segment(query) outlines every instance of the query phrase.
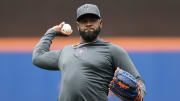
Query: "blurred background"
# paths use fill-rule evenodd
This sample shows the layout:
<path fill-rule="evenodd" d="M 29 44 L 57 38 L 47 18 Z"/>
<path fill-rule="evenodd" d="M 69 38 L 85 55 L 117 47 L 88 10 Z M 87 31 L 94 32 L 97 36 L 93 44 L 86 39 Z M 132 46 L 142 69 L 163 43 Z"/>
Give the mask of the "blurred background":
<path fill-rule="evenodd" d="M 65 45 L 78 43 L 79 38 L 79 34 L 76 27 L 76 9 L 81 5 L 85 3 L 91 3 L 95 4 L 99 7 L 103 21 L 103 28 L 101 32 L 101 37 L 106 41 L 108 41 L 118 45 L 126 49 L 141 75 L 145 81 L 147 90 L 147 94 L 143 101 L 178 101 L 179 97 L 178 98 L 180 87 L 180 81 L 178 78 L 180 75 L 180 15 L 180 0 L 100 0 L 0 0 L 0 50 L 0 101 L 52 101 L 57 100 L 57 97 L 60 92 L 60 87 L 61 73 L 57 71 L 50 71 L 39 69 L 32 64 L 32 50 L 43 34 L 51 27 L 64 21 L 72 26 L 73 32 L 72 36 L 65 38 L 56 37 L 53 42 L 51 50 L 63 48 Z M 116 97 L 114 101 L 120 101 Z M 112 101 L 110 97 L 108 101 Z"/>

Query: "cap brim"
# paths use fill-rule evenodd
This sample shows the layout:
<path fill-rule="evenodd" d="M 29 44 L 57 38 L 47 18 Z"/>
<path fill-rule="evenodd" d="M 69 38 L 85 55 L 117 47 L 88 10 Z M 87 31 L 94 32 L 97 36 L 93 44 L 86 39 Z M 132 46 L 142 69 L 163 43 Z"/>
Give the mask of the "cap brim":
<path fill-rule="evenodd" d="M 99 19 L 102 18 L 96 14 L 92 13 L 85 13 L 87 14 L 83 14 L 78 17 L 77 20 L 78 22 L 81 18 L 82 19 L 87 16 L 88 16 Z"/>

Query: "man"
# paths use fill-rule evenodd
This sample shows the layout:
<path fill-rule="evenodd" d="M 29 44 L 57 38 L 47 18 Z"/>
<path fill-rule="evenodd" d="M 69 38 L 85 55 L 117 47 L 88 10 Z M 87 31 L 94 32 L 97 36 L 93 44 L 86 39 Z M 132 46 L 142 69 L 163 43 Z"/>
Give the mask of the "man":
<path fill-rule="evenodd" d="M 59 25 L 53 27 L 49 29 L 41 39 L 34 49 L 32 58 L 33 64 L 41 68 L 49 70 L 60 70 L 62 78 L 61 79 L 61 89 L 59 99 L 59 101 L 107 101 L 108 90 L 108 86 L 114 75 L 114 73 L 117 67 L 127 71 L 133 75 L 137 79 L 143 81 L 128 55 L 126 51 L 119 47 L 108 42 L 103 41 L 102 39 L 98 38 L 98 36 L 102 27 L 102 19 L 99 10 L 97 6 L 92 4 L 84 4 L 77 9 L 77 27 L 79 31 L 80 35 L 80 40 L 79 44 L 73 45 L 69 45 L 60 50 L 49 51 L 50 46 L 55 36 L 69 36 L 72 32 L 67 33 L 61 30 L 64 24 L 64 21 Z M 143 89 L 143 94 L 145 94 L 145 87 L 143 82 L 141 82 Z"/>

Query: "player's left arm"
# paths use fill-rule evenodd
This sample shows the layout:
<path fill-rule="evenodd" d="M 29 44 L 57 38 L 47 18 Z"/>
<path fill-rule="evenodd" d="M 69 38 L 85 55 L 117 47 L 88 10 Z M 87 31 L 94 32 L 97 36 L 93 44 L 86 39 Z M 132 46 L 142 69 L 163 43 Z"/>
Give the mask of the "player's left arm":
<path fill-rule="evenodd" d="M 128 72 L 132 75 L 139 81 L 140 81 L 140 85 L 143 92 L 142 91 L 143 97 L 144 97 L 146 93 L 145 84 L 143 79 L 140 75 L 138 71 L 130 58 L 127 52 L 122 48 L 118 46 L 114 45 L 112 45 L 111 50 L 111 52 L 113 60 L 113 65 L 116 67 L 118 67 Z"/>

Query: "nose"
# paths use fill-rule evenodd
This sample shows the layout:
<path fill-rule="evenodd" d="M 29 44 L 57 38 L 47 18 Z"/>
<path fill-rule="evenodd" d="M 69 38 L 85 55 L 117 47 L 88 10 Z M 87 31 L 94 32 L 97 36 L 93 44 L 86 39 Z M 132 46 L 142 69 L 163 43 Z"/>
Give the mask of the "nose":
<path fill-rule="evenodd" d="M 92 23 L 89 19 L 86 24 L 86 26 L 92 26 Z"/>

